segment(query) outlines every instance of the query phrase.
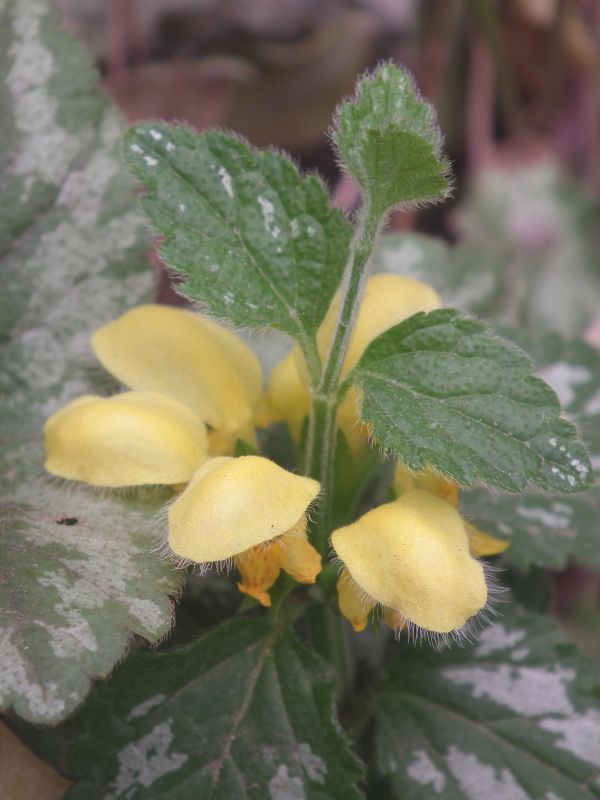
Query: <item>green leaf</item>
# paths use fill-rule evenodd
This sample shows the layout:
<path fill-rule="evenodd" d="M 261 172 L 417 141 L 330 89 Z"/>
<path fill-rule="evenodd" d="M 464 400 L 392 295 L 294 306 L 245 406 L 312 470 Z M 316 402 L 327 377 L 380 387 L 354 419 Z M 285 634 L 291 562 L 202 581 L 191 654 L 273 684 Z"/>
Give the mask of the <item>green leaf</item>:
<path fill-rule="evenodd" d="M 575 646 L 564 641 L 548 617 L 513 611 L 495 625 L 484 630 L 475 646 L 454 649 L 443 654 L 423 649 L 406 649 L 391 668 L 389 678 L 374 695 L 373 708 L 375 731 L 376 771 L 388 791 L 372 795 L 407 800 L 482 800 L 486 798 L 505 798 L 509 800 L 584 800 L 600 796 L 600 705 L 596 667 L 577 653 Z"/>
<path fill-rule="evenodd" d="M 61 720 L 83 700 L 93 677 L 107 674 L 124 653 L 133 631 L 155 642 L 168 634 L 173 610 L 168 596 L 178 588 L 180 577 L 153 552 L 159 540 L 155 515 L 165 497 L 153 493 L 107 494 L 67 486 L 43 476 L 43 419 L 77 395 L 97 391 L 104 381 L 90 367 L 89 333 L 151 294 L 152 277 L 144 255 L 149 243 L 133 192 L 118 156 L 121 135 L 119 118 L 98 88 L 96 76 L 82 47 L 61 31 L 50 3 L 40 0 L 9 0 L 0 11 L 0 123 L 3 146 L 1 159 L 0 270 L 2 278 L 0 348 L 0 476 L 0 708 L 11 706 L 29 720 L 46 723 Z"/>
<path fill-rule="evenodd" d="M 441 136 L 434 109 L 420 97 L 409 73 L 387 62 L 359 82 L 355 99 L 345 102 L 339 107 L 332 137 L 344 167 L 356 178 L 374 213 L 381 214 L 397 205 L 432 201 L 445 197 L 449 190 L 449 165 L 441 155 Z"/>
<path fill-rule="evenodd" d="M 299 643 L 293 635 L 270 627 L 264 619 L 244 616 L 224 624 L 190 645 L 175 652 L 131 656 L 108 684 L 99 688 L 75 721 L 82 734 L 68 757 L 69 774 L 77 781 L 67 794 L 69 800 L 109 795 L 115 798 L 204 798 L 212 800 L 239 798 L 254 800 L 296 798 L 306 800 L 357 800 L 362 796 L 356 785 L 362 770 L 349 749 L 334 714 L 334 680 L 327 664 Z"/>
<path fill-rule="evenodd" d="M 481 491 L 468 492 L 460 498 L 463 512 L 481 528 L 512 543 L 503 557 L 525 569 L 535 565 L 555 569 L 563 568 L 570 559 L 589 566 L 600 564 L 600 524 L 597 511 L 599 490 L 595 488 L 582 495 L 553 498 L 528 493 L 518 496 L 497 496 Z M 594 437 L 588 438 L 598 429 L 597 418 L 588 411 L 600 410 L 598 399 L 600 388 L 600 353 L 584 342 L 576 340 L 566 340 L 558 333 L 535 338 L 507 330 L 508 336 L 526 347 L 533 357 L 539 373 L 556 392 L 564 407 L 575 419 L 585 443 L 590 445 L 591 452 L 596 453 Z"/>
<path fill-rule="evenodd" d="M 472 485 L 478 481 L 506 491 L 521 491 L 529 482 L 549 491 L 578 492 L 591 484 L 591 466 L 573 425 L 561 416 L 559 402 L 550 388 L 534 375 L 528 357 L 513 345 L 497 337 L 482 323 L 464 316 L 451 308 L 427 313 L 419 313 L 387 331 L 370 344 L 352 375 L 363 391 L 361 419 L 369 424 L 382 447 L 391 451 L 412 469 L 421 469 L 428 464 L 462 485 Z"/>
<path fill-rule="evenodd" d="M 148 190 L 142 201 L 146 216 L 164 238 L 160 253 L 168 264 L 186 278 L 181 291 L 190 299 L 204 303 L 212 313 L 245 327 L 275 327 L 305 344 L 322 321 L 340 281 L 348 253 L 351 228 L 339 211 L 330 208 L 324 186 L 313 176 L 302 178 L 287 157 L 275 151 L 254 152 L 239 139 L 220 133 L 194 134 L 185 128 L 156 124 L 135 125 L 125 136 L 125 155 L 132 169 Z"/>

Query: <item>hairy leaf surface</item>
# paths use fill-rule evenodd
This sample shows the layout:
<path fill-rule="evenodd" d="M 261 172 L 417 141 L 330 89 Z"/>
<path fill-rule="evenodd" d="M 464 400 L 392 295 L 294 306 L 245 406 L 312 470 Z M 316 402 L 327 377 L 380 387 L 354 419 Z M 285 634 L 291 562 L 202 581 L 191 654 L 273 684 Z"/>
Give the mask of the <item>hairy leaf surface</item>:
<path fill-rule="evenodd" d="M 214 314 L 243 327 L 275 327 L 306 345 L 323 319 L 339 283 L 347 257 L 351 228 L 339 211 L 329 207 L 328 196 L 322 184 L 313 176 L 302 178 L 288 157 L 274 151 L 254 152 L 240 140 L 226 134 L 213 132 L 196 135 L 184 128 L 150 123 L 133 127 L 126 136 L 125 153 L 133 171 L 148 190 L 142 203 L 145 213 L 164 239 L 160 252 L 168 264 L 184 276 L 183 293 L 192 300 L 202 302 Z"/>
<path fill-rule="evenodd" d="M 397 205 L 430 201 L 444 197 L 448 191 L 448 164 L 441 154 L 441 136 L 434 109 L 418 95 L 409 73 L 387 62 L 378 68 L 373 75 L 367 75 L 358 84 L 356 97 L 343 103 L 339 108 L 332 136 L 344 167 L 356 178 L 373 212 L 380 214 Z"/>
<path fill-rule="evenodd" d="M 306 800 L 359 800 L 362 795 L 356 787 L 362 771 L 348 747 L 334 715 L 334 679 L 327 664 L 302 646 L 293 634 L 269 627 L 265 619 L 238 617 L 176 652 L 131 656 L 108 684 L 97 691 L 75 722 L 83 734 L 68 756 L 76 782 L 66 796 L 71 800 L 93 796 L 117 798 L 164 798 L 220 800 L 243 797 L 252 800 L 299 798 Z"/>
<path fill-rule="evenodd" d="M 382 447 L 391 451 L 413 469 L 421 469 L 428 464 L 463 485 L 472 485 L 479 481 L 506 491 L 520 491 L 529 483 L 548 490 L 567 492 L 580 491 L 591 484 L 591 465 L 573 425 L 561 416 L 560 404 L 554 392 L 535 375 L 529 358 L 513 345 L 497 337 L 483 324 L 452 309 L 443 309 L 429 313 L 419 313 L 387 331 L 371 343 L 355 369 L 354 378 L 363 391 L 361 418 L 369 425 Z"/>

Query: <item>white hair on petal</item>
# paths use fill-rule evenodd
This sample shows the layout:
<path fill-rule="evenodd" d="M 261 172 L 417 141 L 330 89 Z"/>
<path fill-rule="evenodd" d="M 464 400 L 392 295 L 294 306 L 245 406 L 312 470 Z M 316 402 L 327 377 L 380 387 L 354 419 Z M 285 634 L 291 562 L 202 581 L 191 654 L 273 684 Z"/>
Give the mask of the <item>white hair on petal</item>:
<path fill-rule="evenodd" d="M 501 597 L 508 591 L 496 582 L 495 574 L 502 569 L 481 561 L 488 590 L 486 604 L 460 628 L 446 633 L 441 633 L 425 629 L 407 619 L 406 632 L 409 644 L 418 645 L 425 643 L 433 649 L 439 652 L 453 645 L 463 647 L 473 644 L 478 638 L 481 630 L 493 623 L 493 618 L 501 614 L 496 605 L 507 601 Z"/>

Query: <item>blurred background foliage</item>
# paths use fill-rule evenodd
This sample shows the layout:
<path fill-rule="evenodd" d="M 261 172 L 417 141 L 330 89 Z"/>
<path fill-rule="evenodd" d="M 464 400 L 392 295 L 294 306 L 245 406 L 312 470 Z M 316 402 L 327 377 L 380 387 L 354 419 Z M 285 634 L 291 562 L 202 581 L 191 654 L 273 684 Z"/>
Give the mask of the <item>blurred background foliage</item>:
<path fill-rule="evenodd" d="M 508 299 L 495 292 L 504 314 L 483 313 L 516 324 L 578 336 L 593 320 L 600 305 L 600 268 L 594 231 L 600 182 L 600 5 L 593 0 L 255 0 L 57 0 L 68 28 L 86 41 L 102 71 L 106 86 L 129 121 L 151 118 L 184 121 L 199 130 L 217 125 L 239 132 L 257 146 L 273 145 L 289 150 L 305 169 L 316 169 L 328 179 L 336 204 L 351 211 L 359 200 L 355 187 L 339 174 L 326 133 L 335 105 L 353 88 L 357 75 L 385 58 L 393 58 L 412 70 L 421 91 L 436 106 L 457 179 L 453 202 L 417 214 L 396 214 L 392 229 L 425 231 L 454 241 L 467 238 L 498 254 L 498 267 L 514 289 Z M 163 298 L 172 298 L 163 279 Z M 600 331 L 589 335 L 600 341 Z"/>

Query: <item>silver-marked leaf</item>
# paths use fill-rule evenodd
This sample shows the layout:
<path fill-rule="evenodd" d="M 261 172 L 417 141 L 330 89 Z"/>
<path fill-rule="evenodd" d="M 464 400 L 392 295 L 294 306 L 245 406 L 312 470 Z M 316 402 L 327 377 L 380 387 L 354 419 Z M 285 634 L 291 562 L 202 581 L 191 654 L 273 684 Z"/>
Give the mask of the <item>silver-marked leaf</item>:
<path fill-rule="evenodd" d="M 528 336 L 510 330 L 507 335 L 516 342 L 525 347 L 532 356 L 541 376 L 555 391 L 564 408 L 575 421 L 588 451 L 596 476 L 600 475 L 600 351 L 581 340 L 564 338 L 558 333 L 549 334 L 540 337 Z"/>
<path fill-rule="evenodd" d="M 239 617 L 215 629 L 185 648 L 172 652 L 131 656 L 106 686 L 99 687 L 75 721 L 82 734 L 67 756 L 67 767 L 76 784 L 65 795 L 71 800 L 93 797 L 135 800 L 166 798 L 220 800 L 239 798 L 254 800 L 294 798 L 305 800 L 359 800 L 362 796 L 356 785 L 363 771 L 350 750 L 334 715 L 334 680 L 329 666 L 306 648 L 290 633 L 271 627 L 264 619 Z"/>
<path fill-rule="evenodd" d="M 566 175 L 559 163 L 546 157 L 510 166 L 505 164 L 488 167 L 480 172 L 457 215 L 459 232 L 484 252 L 491 251 L 503 255 L 504 265 L 500 279 L 506 291 L 505 299 L 498 298 L 497 308 L 501 309 L 503 321 L 534 331 L 559 331 L 566 336 L 580 335 L 597 315 L 600 302 L 600 262 L 597 237 L 598 202 L 581 185 Z"/>
<path fill-rule="evenodd" d="M 394 232 L 380 236 L 373 259 L 373 272 L 385 272 L 407 276 L 428 283 L 439 293 L 445 305 L 463 310 L 490 319 L 503 318 L 515 282 L 513 273 L 507 269 L 506 253 L 500 248 L 485 248 L 481 243 L 466 241 L 450 247 L 441 239 L 413 232 Z"/>
<path fill-rule="evenodd" d="M 449 165 L 441 154 L 441 136 L 434 109 L 420 97 L 409 74 L 389 62 L 379 67 L 374 74 L 366 76 L 359 82 L 355 99 L 344 102 L 339 108 L 332 136 L 344 167 L 356 178 L 373 211 L 380 214 L 395 206 L 437 200 L 447 195 L 449 188 Z"/>
<path fill-rule="evenodd" d="M 152 224 L 164 238 L 160 253 L 168 264 L 186 278 L 182 290 L 190 299 L 204 303 L 212 313 L 245 327 L 276 327 L 303 343 L 315 333 L 326 312 L 338 286 L 347 259 L 351 228 L 339 211 L 329 207 L 327 191 L 314 176 L 302 177 L 288 158 L 275 151 L 253 152 L 246 144 L 231 136 L 214 132 L 197 135 L 184 128 L 157 124 L 142 124 L 130 129 L 125 138 L 125 155 L 134 172 L 147 188 L 142 207 Z"/>
<path fill-rule="evenodd" d="M 590 566 L 600 566 L 600 527 L 597 508 L 592 500 L 598 498 L 595 491 L 590 499 L 585 495 L 558 497 L 551 498 L 531 493 L 519 495 L 496 495 L 482 489 L 461 493 L 461 513 L 481 529 L 499 538 L 508 540 L 511 544 L 502 556 L 524 570 L 534 566 L 560 570 L 571 560 Z"/>
<path fill-rule="evenodd" d="M 152 279 L 144 255 L 148 242 L 144 224 L 137 211 L 134 192 L 119 160 L 120 119 L 98 88 L 96 76 L 79 44 L 61 31 L 50 3 L 43 0 L 7 0 L 0 11 L 0 107 L 2 192 L 0 196 L 0 271 L 3 289 L 0 299 L 0 480 L 0 707 L 12 706 L 30 721 L 56 723 L 81 703 L 94 676 L 107 674 L 124 653 L 133 631 L 155 642 L 170 630 L 172 611 L 169 595 L 177 589 L 181 577 L 152 552 L 157 542 L 155 515 L 163 499 L 153 493 L 107 496 L 67 486 L 43 476 L 42 424 L 48 415 L 80 393 L 96 392 L 103 382 L 93 368 L 88 341 L 91 331 L 151 295 Z"/>
<path fill-rule="evenodd" d="M 180 586 L 179 574 L 155 555 L 160 523 L 152 519 L 166 497 L 137 493 L 129 497 L 101 496 L 81 488 L 70 491 L 31 475 L 22 488 L 15 487 L 14 497 L 1 510 L 0 606 L 3 615 L 0 624 L 0 700 L 3 707 L 12 706 L 19 715 L 32 722 L 57 723 L 74 710 L 87 695 L 94 677 L 106 675 L 123 656 L 133 632 L 151 641 L 158 641 L 170 631 L 173 607 L 169 597 Z"/>
<path fill-rule="evenodd" d="M 412 469 L 422 469 L 427 463 L 462 485 L 472 485 L 479 481 L 506 491 L 521 491 L 528 483 L 553 491 L 573 492 L 587 488 L 591 482 L 591 466 L 574 426 L 560 415 L 560 406 L 555 394 L 543 381 L 534 376 L 530 359 L 515 346 L 497 337 L 482 323 L 464 316 L 451 308 L 426 313 L 419 313 L 387 331 L 371 343 L 354 371 L 354 379 L 363 391 L 361 418 L 368 424 L 382 447 L 391 451 Z"/>
<path fill-rule="evenodd" d="M 453 649 L 442 654 L 423 649 L 406 649 L 393 665 L 388 681 L 373 695 L 376 771 L 384 787 L 377 796 L 400 800 L 481 800 L 485 798 L 511 800 L 591 800 L 600 796 L 600 704 L 596 667 L 577 653 L 575 646 L 564 641 L 548 617 L 513 611 L 484 632 L 474 646 Z"/>

